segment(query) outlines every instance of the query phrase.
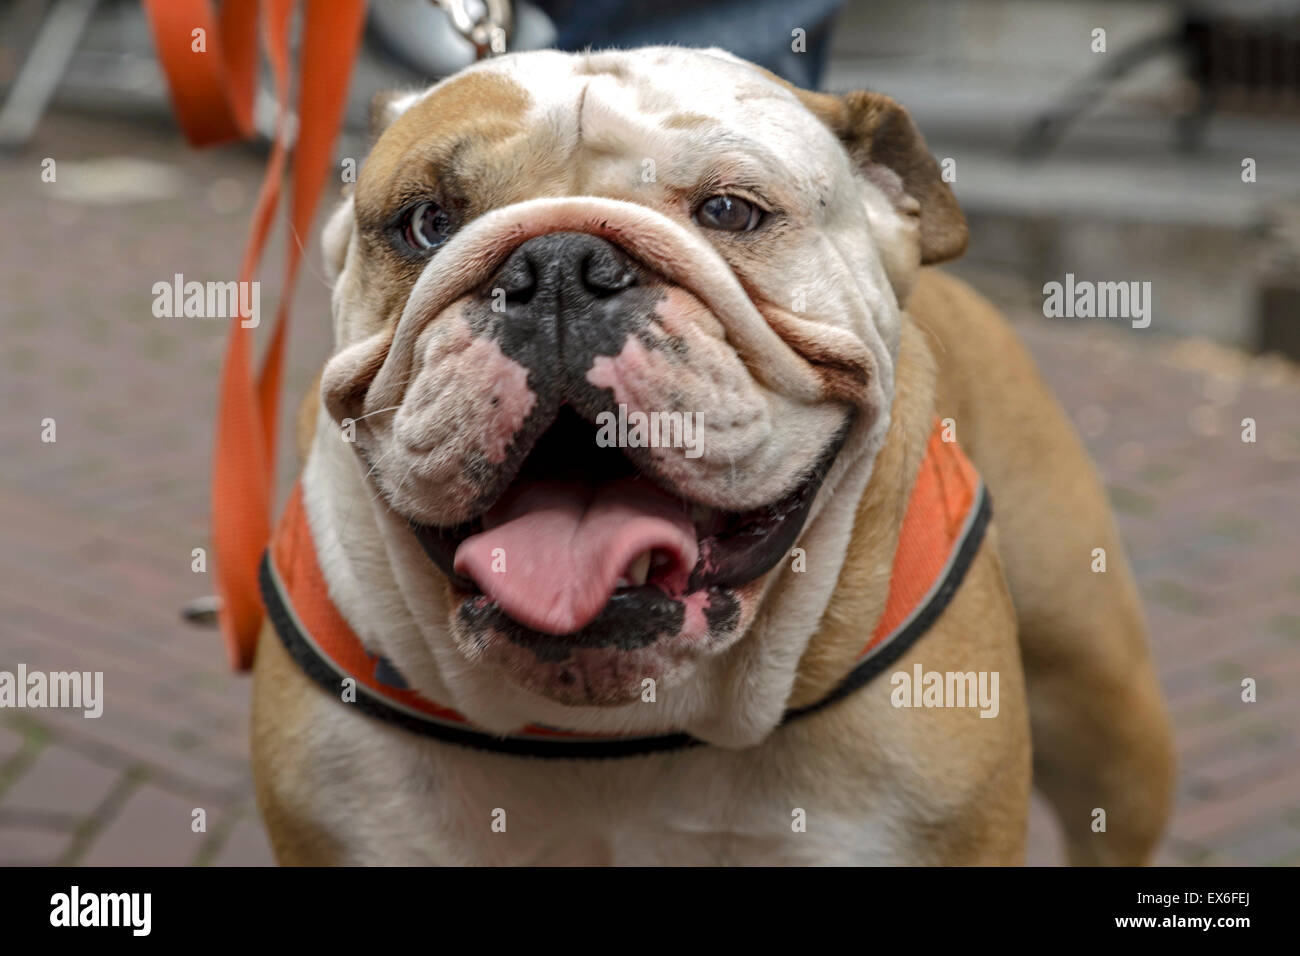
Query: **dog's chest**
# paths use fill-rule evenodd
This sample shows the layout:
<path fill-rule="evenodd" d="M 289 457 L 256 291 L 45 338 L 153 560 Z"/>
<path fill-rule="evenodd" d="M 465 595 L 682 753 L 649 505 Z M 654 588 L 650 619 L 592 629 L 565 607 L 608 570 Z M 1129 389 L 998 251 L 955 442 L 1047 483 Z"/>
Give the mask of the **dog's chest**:
<path fill-rule="evenodd" d="M 354 862 L 516 865 L 744 865 L 886 863 L 905 860 L 882 813 L 864 809 L 850 814 L 829 805 L 825 795 L 786 774 L 765 774 L 761 759 L 703 748 L 689 753 L 607 761 L 559 761 L 497 756 L 438 745 L 412 761 L 409 751 L 402 760 L 412 770 L 398 783 L 366 795 L 348 794 L 368 809 L 364 822 L 353 817 L 346 826 L 357 839 L 348 841 Z"/>

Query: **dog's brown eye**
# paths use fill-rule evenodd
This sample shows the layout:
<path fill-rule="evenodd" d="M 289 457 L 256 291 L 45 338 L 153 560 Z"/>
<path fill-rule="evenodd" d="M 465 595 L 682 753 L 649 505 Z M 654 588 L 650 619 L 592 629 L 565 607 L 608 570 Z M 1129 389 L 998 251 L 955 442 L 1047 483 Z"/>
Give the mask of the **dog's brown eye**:
<path fill-rule="evenodd" d="M 452 231 L 450 219 L 443 209 L 435 203 L 425 202 L 412 208 L 406 215 L 403 221 L 403 237 L 408 245 L 417 252 L 425 252 L 433 250 L 446 241 Z"/>
<path fill-rule="evenodd" d="M 752 230 L 757 227 L 764 213 L 757 205 L 737 196 L 721 194 L 713 196 L 705 200 L 695 211 L 695 219 L 701 225 L 708 228 L 734 232 L 743 232 Z"/>

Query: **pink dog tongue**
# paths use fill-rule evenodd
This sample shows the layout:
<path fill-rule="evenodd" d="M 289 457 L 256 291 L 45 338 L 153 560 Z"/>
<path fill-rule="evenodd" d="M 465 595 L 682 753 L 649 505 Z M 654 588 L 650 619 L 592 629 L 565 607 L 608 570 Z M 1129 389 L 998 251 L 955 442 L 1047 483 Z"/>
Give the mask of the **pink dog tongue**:
<path fill-rule="evenodd" d="M 462 541 L 454 557 L 455 572 L 468 576 L 515 621 L 535 630 L 558 635 L 579 631 L 598 615 L 615 591 L 616 582 L 638 555 L 656 549 L 672 561 L 667 577 L 681 587 L 699 557 L 695 526 L 679 501 L 644 479 L 629 477 L 598 486 L 576 481 L 543 481 L 527 483 L 498 502 L 485 517 L 485 530 Z"/>

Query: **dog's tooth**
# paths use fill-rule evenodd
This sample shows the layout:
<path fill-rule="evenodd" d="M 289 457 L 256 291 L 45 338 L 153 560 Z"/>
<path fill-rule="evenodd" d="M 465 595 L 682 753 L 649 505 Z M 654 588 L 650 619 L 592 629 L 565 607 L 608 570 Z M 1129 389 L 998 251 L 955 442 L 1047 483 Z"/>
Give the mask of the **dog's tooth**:
<path fill-rule="evenodd" d="M 616 589 L 626 588 L 630 586 L 627 578 L 621 576 L 616 580 L 615 585 Z"/>
<path fill-rule="evenodd" d="M 652 556 L 651 551 L 645 551 L 636 558 L 629 566 L 626 573 L 631 586 L 636 587 L 643 586 L 647 580 Z"/>

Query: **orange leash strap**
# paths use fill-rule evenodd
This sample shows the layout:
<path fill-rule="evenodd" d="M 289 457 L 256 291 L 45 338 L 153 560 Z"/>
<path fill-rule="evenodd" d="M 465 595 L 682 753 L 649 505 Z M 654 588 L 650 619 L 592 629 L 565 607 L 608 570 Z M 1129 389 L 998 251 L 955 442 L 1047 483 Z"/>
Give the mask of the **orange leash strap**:
<path fill-rule="evenodd" d="M 257 22 L 258 0 L 224 0 L 217 16 L 208 0 L 143 0 L 155 40 L 157 54 L 168 81 L 174 111 L 188 140 L 195 146 L 202 146 L 250 137 L 253 131 L 253 108 L 257 74 Z"/>
<path fill-rule="evenodd" d="M 258 378 L 253 379 L 253 326 L 245 327 L 245 317 L 232 316 L 220 386 L 212 487 L 212 535 L 221 605 L 219 620 L 232 668 L 243 670 L 250 668 L 263 613 L 258 591 L 258 566 L 270 535 L 278 412 L 291 297 L 306 237 L 332 161 L 332 152 L 342 120 L 351 68 L 357 53 L 364 16 L 364 0 L 318 0 L 303 5 L 302 57 L 299 74 L 298 137 L 293 152 L 293 173 L 284 282 L 271 341 Z M 210 0 L 145 0 L 175 109 L 188 139 L 200 146 L 250 134 L 257 63 L 258 0 L 225 0 L 219 21 L 213 18 Z M 285 123 L 289 84 L 290 29 L 297 0 L 268 0 L 263 9 L 267 49 L 279 106 L 275 141 L 257 201 L 240 271 L 241 283 L 254 280 L 279 199 L 286 166 Z M 205 30 L 206 53 L 196 49 L 195 30 Z"/>

